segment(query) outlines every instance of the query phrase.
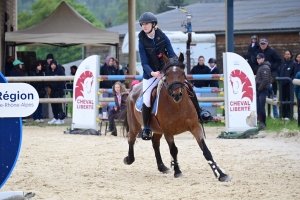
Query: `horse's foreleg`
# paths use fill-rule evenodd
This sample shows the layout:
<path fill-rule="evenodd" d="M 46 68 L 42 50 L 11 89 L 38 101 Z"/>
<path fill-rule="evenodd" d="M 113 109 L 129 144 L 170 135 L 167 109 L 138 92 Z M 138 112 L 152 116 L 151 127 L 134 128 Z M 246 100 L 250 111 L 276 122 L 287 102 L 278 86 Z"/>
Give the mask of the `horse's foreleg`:
<path fill-rule="evenodd" d="M 128 156 L 124 158 L 124 162 L 126 165 L 130 165 L 131 164 L 135 161 L 134 154 L 134 148 L 135 138 L 131 140 L 129 137 L 128 142 L 129 146 L 128 155 Z"/>
<path fill-rule="evenodd" d="M 213 159 L 212 155 L 210 151 L 206 145 L 206 144 L 203 138 L 198 142 L 198 143 L 200 147 L 203 152 L 203 154 L 205 158 L 210 166 L 213 172 L 220 182 L 230 182 L 231 180 L 224 172 L 221 168 L 219 168 L 217 164 Z"/>
<path fill-rule="evenodd" d="M 154 132 L 152 139 L 152 145 L 154 150 L 157 163 L 158 169 L 160 172 L 164 173 L 168 173 L 169 169 L 169 168 L 166 167 L 163 162 L 161 157 L 160 150 L 160 140 L 162 136 L 162 134 L 155 134 Z"/>
<path fill-rule="evenodd" d="M 165 134 L 165 137 L 168 144 L 169 145 L 170 153 L 173 159 L 173 161 L 171 161 L 171 167 L 174 167 L 174 177 L 177 178 L 182 176 L 183 175 L 179 167 L 179 165 L 177 159 L 178 149 L 175 144 L 174 142 L 174 138 L 172 134 L 172 136 L 168 135 Z"/>

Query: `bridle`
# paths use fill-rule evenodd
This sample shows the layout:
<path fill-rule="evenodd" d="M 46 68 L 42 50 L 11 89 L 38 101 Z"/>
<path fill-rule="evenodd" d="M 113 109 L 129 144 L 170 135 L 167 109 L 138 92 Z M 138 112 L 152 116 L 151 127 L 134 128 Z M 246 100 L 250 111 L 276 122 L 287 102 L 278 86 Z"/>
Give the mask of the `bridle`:
<path fill-rule="evenodd" d="M 174 97 L 174 91 L 178 89 L 179 88 L 183 89 L 182 90 L 182 92 L 180 94 L 182 97 L 182 93 L 184 89 L 185 88 L 185 84 L 184 83 L 179 81 L 175 81 L 169 84 L 166 79 L 168 75 L 166 72 L 169 67 L 172 67 L 166 65 L 165 69 L 163 70 L 165 73 L 164 77 L 163 78 L 163 84 L 166 88 L 168 92 L 169 95 L 173 97 Z M 180 66 L 172 66 L 174 67 L 178 67 L 182 69 L 184 69 Z M 183 73 L 184 78 L 185 77 L 185 73 Z"/>

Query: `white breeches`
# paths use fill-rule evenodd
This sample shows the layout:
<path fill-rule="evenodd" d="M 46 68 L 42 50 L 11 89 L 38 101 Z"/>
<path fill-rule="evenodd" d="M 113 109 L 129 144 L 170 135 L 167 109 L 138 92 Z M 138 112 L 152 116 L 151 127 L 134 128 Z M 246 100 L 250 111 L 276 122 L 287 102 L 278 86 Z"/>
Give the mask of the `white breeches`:
<path fill-rule="evenodd" d="M 151 97 L 151 92 L 154 87 L 158 85 L 158 82 L 161 80 L 157 78 L 155 81 L 155 77 L 153 77 L 149 79 L 143 79 L 142 84 L 143 82 L 143 93 L 144 91 L 143 98 L 143 102 L 147 107 L 151 107 L 151 101 L 150 103 Z"/>

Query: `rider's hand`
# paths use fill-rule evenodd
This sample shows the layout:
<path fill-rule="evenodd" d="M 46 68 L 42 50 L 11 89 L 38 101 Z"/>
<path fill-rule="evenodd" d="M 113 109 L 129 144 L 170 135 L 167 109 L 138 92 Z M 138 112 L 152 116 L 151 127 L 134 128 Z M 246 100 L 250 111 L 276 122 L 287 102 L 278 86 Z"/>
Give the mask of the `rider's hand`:
<path fill-rule="evenodd" d="M 151 74 L 153 77 L 158 78 L 162 78 L 162 74 L 158 71 L 154 72 L 153 70 L 151 73 Z"/>

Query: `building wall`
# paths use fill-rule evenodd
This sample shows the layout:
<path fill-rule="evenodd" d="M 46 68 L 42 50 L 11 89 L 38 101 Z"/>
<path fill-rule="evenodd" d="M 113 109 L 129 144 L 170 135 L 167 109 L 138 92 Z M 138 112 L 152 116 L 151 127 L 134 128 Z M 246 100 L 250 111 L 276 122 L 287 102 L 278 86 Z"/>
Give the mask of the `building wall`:
<path fill-rule="evenodd" d="M 16 10 L 17 4 L 17 0 L 1 0 L 0 3 L 0 71 L 3 72 L 4 72 L 4 57 L 5 49 L 4 51 L 5 35 L 5 31 L 11 31 L 16 30 L 17 26 L 17 14 Z M 9 14 L 8 15 L 8 19 L 6 23 L 5 21 L 5 13 Z"/>
<path fill-rule="evenodd" d="M 290 50 L 293 54 L 300 53 L 300 37 L 299 32 L 296 32 L 292 33 L 279 33 L 257 34 L 241 34 L 237 35 L 237 33 L 234 37 L 234 52 L 242 56 L 247 52 L 249 44 L 250 44 L 250 39 L 252 35 L 256 35 L 258 38 L 258 42 L 260 38 L 265 38 L 268 40 L 269 46 L 273 48 L 278 52 L 279 56 L 283 59 L 284 53 L 286 50 Z M 216 39 L 217 53 L 217 65 L 220 70 L 220 73 L 223 73 L 223 58 L 222 56 L 225 51 L 225 35 L 217 35 Z"/>

